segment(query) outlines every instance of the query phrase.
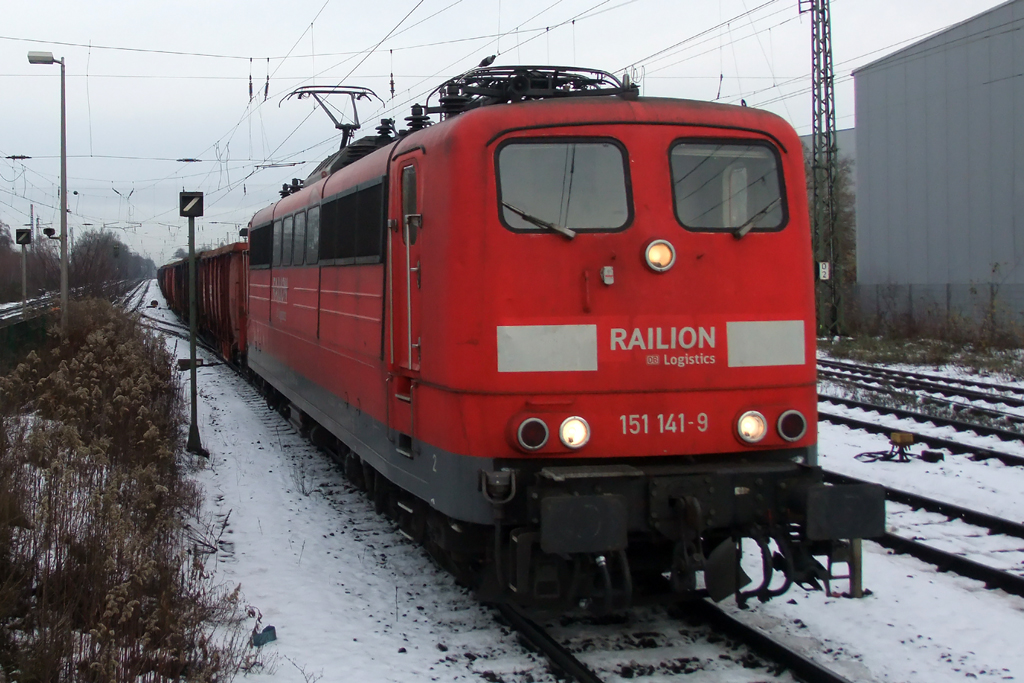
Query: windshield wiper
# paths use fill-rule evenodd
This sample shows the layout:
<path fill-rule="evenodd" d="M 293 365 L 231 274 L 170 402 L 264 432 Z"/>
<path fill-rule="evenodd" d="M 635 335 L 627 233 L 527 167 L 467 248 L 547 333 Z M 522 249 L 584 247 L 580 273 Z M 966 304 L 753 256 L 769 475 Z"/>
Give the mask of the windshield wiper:
<path fill-rule="evenodd" d="M 502 200 L 502 205 L 508 208 L 528 222 L 540 227 L 548 229 L 559 233 L 571 240 L 576 236 L 576 232 L 571 229 L 546 221 L 522 210 Z"/>
<path fill-rule="evenodd" d="M 766 214 L 776 206 L 781 200 L 781 195 L 756 213 L 749 219 L 732 231 L 733 236 L 737 239 L 744 237 L 754 226 L 754 222 Z"/>

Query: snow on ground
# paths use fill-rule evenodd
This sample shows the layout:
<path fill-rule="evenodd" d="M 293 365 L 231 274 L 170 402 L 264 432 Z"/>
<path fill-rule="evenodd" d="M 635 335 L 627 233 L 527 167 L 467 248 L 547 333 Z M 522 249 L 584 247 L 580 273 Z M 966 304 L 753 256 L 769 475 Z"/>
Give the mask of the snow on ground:
<path fill-rule="evenodd" d="M 989 591 L 979 582 L 949 574 L 938 574 L 933 566 L 905 556 L 895 556 L 874 543 L 864 541 L 864 586 L 873 594 L 860 600 L 827 597 L 823 592 L 808 592 L 796 587 L 782 597 L 765 604 L 750 603 L 752 608 L 741 614 L 734 604 L 726 606 L 730 612 L 790 645 L 803 648 L 806 655 L 824 663 L 853 681 L 913 681 L 1014 680 L 1024 676 L 1024 654 L 1018 641 L 1024 617 L 1024 600 L 998 591 Z M 844 582 L 836 582 L 833 590 L 845 590 Z"/>
<path fill-rule="evenodd" d="M 882 435 L 872 435 L 865 432 L 827 423 L 819 423 L 819 444 L 820 464 L 827 469 L 843 474 L 872 481 L 1024 523 L 1024 498 L 1019 493 L 1024 490 L 1024 468 L 1006 465 L 995 459 L 974 462 L 968 455 L 945 454 L 945 460 L 932 464 L 915 458 L 908 462 L 882 461 L 866 463 L 854 459 L 857 454 L 866 452 L 889 451 L 889 439 Z M 997 441 L 989 447 L 1005 450 L 1009 443 Z M 911 452 L 919 453 L 923 446 L 911 447 Z M 919 424 L 916 431 L 931 433 L 932 429 L 922 429 Z M 971 442 L 957 436 L 958 441 Z"/>
<path fill-rule="evenodd" d="M 197 474 L 207 493 L 209 522 L 222 543 L 211 568 L 226 587 L 241 584 L 245 602 L 261 610 L 264 625 L 275 625 L 278 640 L 264 647 L 264 658 L 274 667 L 251 677 L 283 682 L 324 681 L 553 681 L 543 662 L 517 644 L 514 636 L 384 519 L 374 514 L 370 502 L 344 484 L 339 471 L 263 404 L 253 390 L 225 366 L 212 364 L 199 369 L 199 424 L 204 446 L 212 452 L 208 466 Z M 795 587 L 783 597 L 742 611 L 726 600 L 727 609 L 855 681 L 913 681 L 1010 680 L 1024 676 L 1024 650 L 1019 646 L 1024 600 L 954 575 L 937 573 L 933 567 L 864 542 L 864 577 L 871 596 L 861 600 L 837 598 Z M 609 682 L 642 676 L 642 665 L 691 658 L 694 666 L 656 670 L 642 680 L 733 681 L 791 680 L 787 674 L 777 680 L 763 669 L 745 669 L 733 662 L 721 662 L 713 643 L 655 609 L 637 609 L 620 626 L 555 626 L 553 632 L 585 650 L 581 658 L 602 670 Z M 989 461 L 980 464 L 952 455 L 944 463 L 860 463 L 853 455 L 887 447 L 886 439 L 823 423 L 820 432 L 821 463 L 827 468 L 1017 519 L 1024 518 L 1024 502 L 1016 500 L 1024 482 L 1024 470 Z M 159 300 L 161 308 L 145 310 L 147 316 L 173 321 L 154 282 L 145 298 Z M 635 651 L 608 654 L 602 647 L 620 645 L 623 632 L 639 643 Z M 168 337 L 178 357 L 187 357 L 187 342 Z M 641 668 L 621 667 L 632 658 Z"/>
<path fill-rule="evenodd" d="M 839 598 L 795 588 L 780 599 L 753 607 L 743 615 L 733 606 L 730 610 L 787 642 L 811 636 L 806 652 L 821 662 L 835 661 L 835 669 L 853 680 L 903 681 L 1010 680 L 1024 675 L 1024 653 L 1019 646 L 1019 633 L 1024 620 L 1024 600 L 1003 592 L 986 590 L 981 583 L 951 574 L 937 573 L 934 567 L 909 557 L 894 555 L 876 544 L 864 541 L 864 584 L 873 594 L 862 600 Z M 1010 511 L 1021 511 L 1016 492 L 1022 483 L 1020 469 L 953 456 L 936 466 L 917 460 L 907 463 L 864 463 L 853 459 L 858 452 L 887 448 L 886 438 L 823 423 L 819 433 L 820 462 L 826 469 L 955 502 L 964 506 L 1014 518 Z M 889 529 L 900 532 L 905 506 L 889 504 Z M 956 522 L 936 545 L 950 551 L 957 544 L 950 539 L 966 525 Z M 845 668 L 851 658 L 865 666 L 865 672 L 859 675 Z M 970 539 L 959 548 L 987 545 L 987 538 Z M 1015 545 L 1017 561 L 1024 541 L 1001 538 Z M 846 581 L 838 581 L 833 590 L 847 591 Z"/>

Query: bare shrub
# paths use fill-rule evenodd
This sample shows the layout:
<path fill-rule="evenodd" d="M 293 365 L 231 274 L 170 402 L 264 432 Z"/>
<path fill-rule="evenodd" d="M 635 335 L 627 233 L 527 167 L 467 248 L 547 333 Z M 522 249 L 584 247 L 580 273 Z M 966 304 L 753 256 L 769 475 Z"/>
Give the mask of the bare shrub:
<path fill-rule="evenodd" d="M 202 496 L 179 462 L 184 420 L 179 380 L 163 342 L 139 326 L 136 320 L 101 301 L 85 301 L 71 306 L 69 334 L 52 338 L 48 348 L 32 354 L 0 383 L 0 671 L 10 681 L 213 681 L 227 678 L 240 668 L 246 644 L 239 590 L 227 591 L 214 586 L 199 554 L 191 554 L 186 518 L 199 518 Z"/>

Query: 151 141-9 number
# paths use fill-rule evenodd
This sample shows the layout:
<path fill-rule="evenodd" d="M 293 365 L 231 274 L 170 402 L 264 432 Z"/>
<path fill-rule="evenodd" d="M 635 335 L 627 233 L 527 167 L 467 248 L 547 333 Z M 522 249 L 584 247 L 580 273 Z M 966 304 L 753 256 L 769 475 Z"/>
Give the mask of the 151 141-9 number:
<path fill-rule="evenodd" d="M 696 425 L 697 431 L 706 432 L 708 428 L 708 415 L 702 412 L 697 415 L 696 420 L 687 421 L 684 413 L 673 414 L 657 414 L 653 420 L 648 414 L 621 415 L 620 420 L 622 424 L 622 433 L 626 435 L 649 434 L 653 428 L 657 428 L 657 433 L 663 434 L 668 433 L 684 433 L 687 425 L 692 426 Z"/>

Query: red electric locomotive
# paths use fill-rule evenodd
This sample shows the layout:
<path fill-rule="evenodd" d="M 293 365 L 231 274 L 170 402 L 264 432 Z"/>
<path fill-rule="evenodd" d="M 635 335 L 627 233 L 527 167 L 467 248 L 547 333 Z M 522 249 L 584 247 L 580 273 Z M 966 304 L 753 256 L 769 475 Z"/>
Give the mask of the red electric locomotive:
<path fill-rule="evenodd" d="M 395 135 L 390 121 L 329 159 L 301 186 L 251 219 L 247 366 L 314 439 L 344 455 L 346 470 L 412 536 L 488 599 L 562 608 L 578 605 L 614 610 L 644 595 L 768 597 L 823 575 L 813 555 L 831 554 L 840 539 L 870 537 L 883 532 L 884 505 L 879 487 L 825 486 L 816 463 L 816 378 L 812 265 L 802 146 L 791 126 L 772 114 L 742 107 L 639 96 L 635 87 L 601 71 L 558 67 L 492 67 L 472 70 L 438 88 L 439 105 L 414 108 L 407 130 Z M 743 538 L 752 539 L 763 550 L 763 578 L 749 592 L 736 555 Z"/>

